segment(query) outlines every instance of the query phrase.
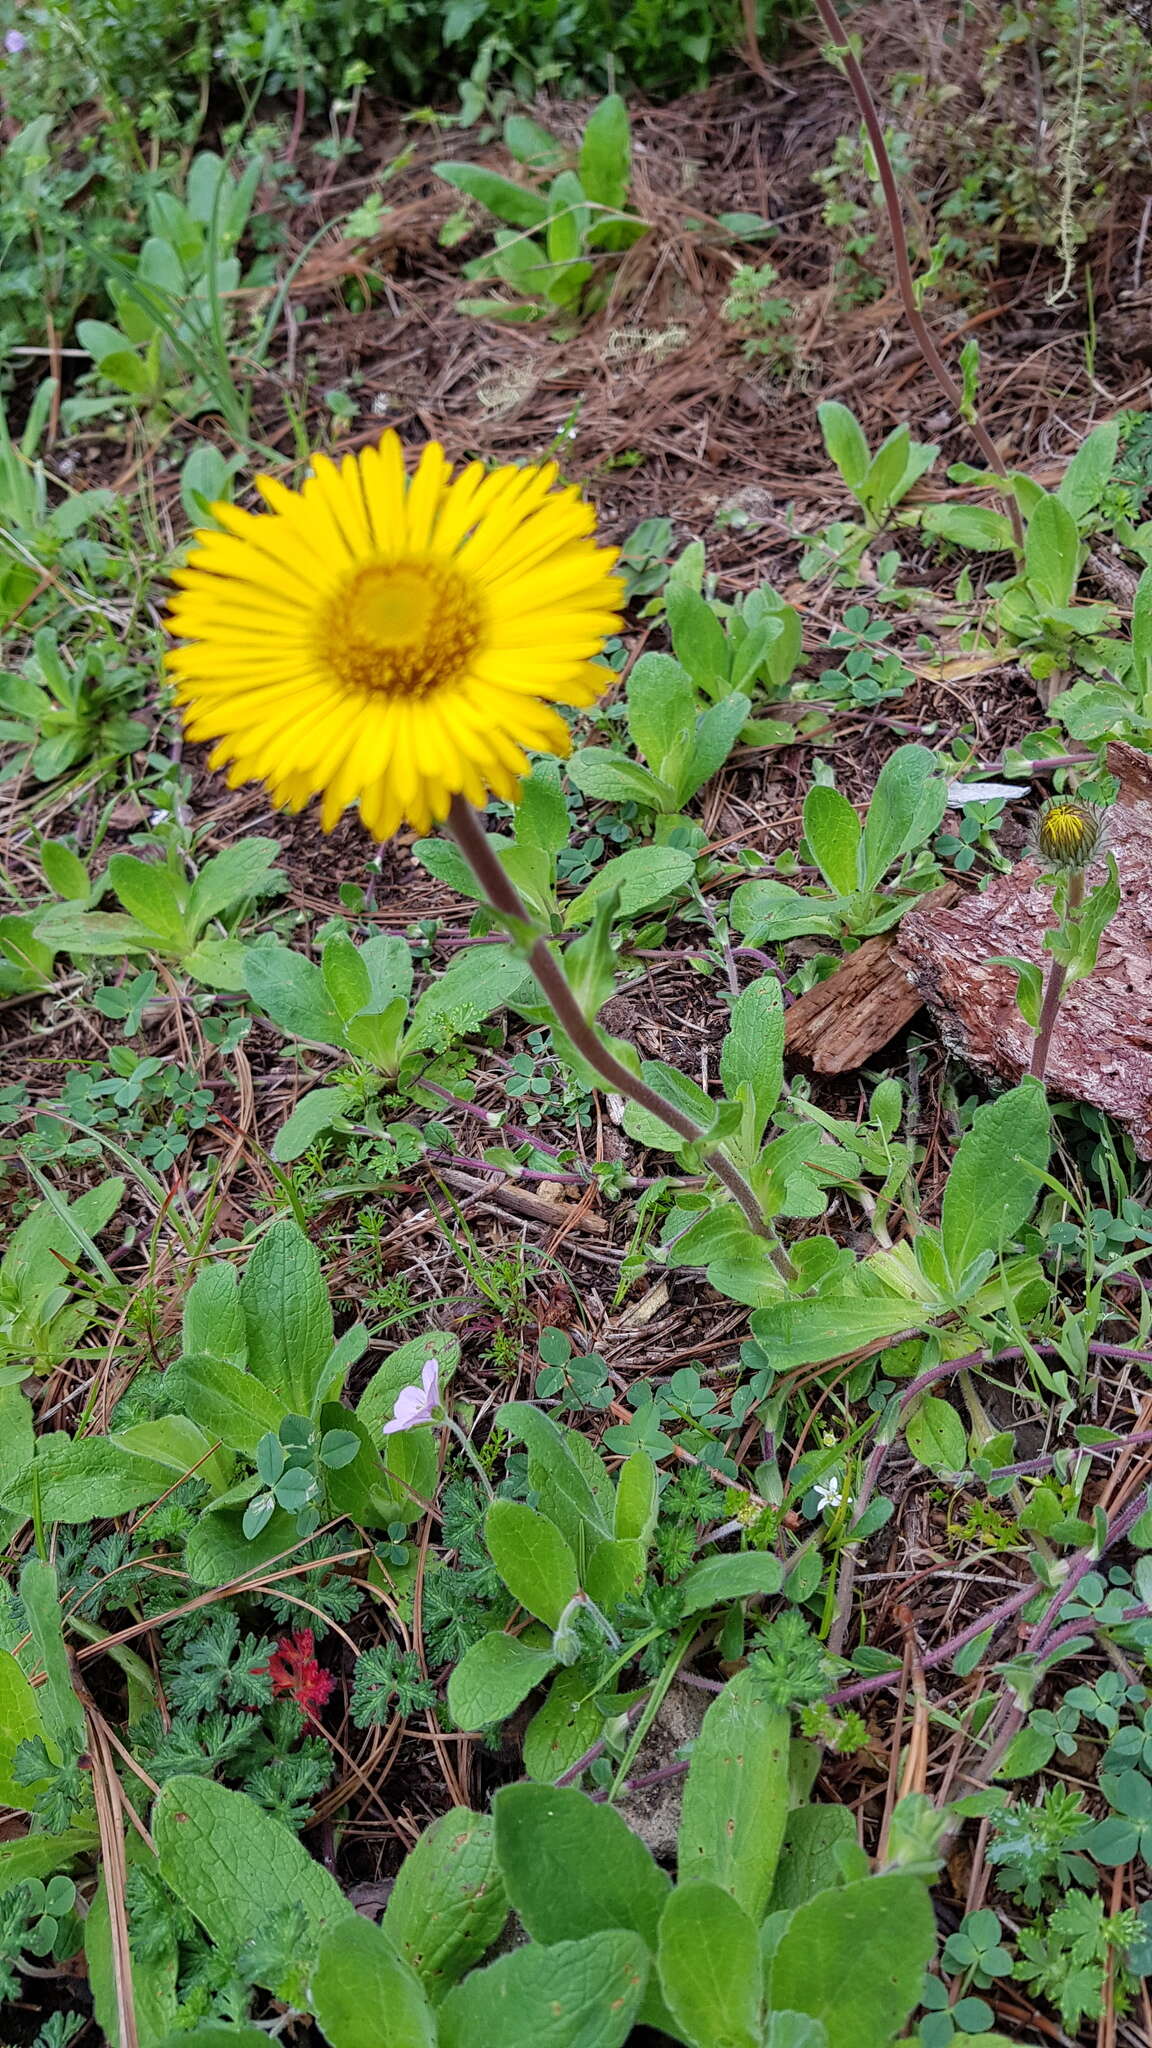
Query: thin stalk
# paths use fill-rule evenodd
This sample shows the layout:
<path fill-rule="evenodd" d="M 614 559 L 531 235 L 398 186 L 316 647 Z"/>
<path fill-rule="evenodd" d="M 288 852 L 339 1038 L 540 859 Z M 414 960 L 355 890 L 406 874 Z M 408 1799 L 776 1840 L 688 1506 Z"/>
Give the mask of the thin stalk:
<path fill-rule="evenodd" d="M 594 1025 L 588 1022 L 558 960 L 543 935 L 536 937 L 528 952 L 528 963 L 541 990 L 568 1038 L 609 1090 L 632 1101 L 657 1118 L 685 1142 L 698 1142 L 706 1135 L 697 1124 L 622 1064 L 604 1043 Z M 460 797 L 455 797 L 448 817 L 448 829 L 486 894 L 490 907 L 511 927 L 531 929 L 533 921 L 486 838 L 476 811 Z M 704 1155 L 706 1163 L 737 1201 L 751 1230 L 772 1242 L 759 1202 L 744 1176 L 719 1147 Z M 773 1251 L 787 1257 L 778 1244 Z"/>
<path fill-rule="evenodd" d="M 914 338 L 927 365 L 960 417 L 966 420 L 989 467 L 1002 481 L 1004 501 L 1018 551 L 1024 551 L 1024 531 L 1020 510 L 1010 484 L 1006 466 L 992 438 L 973 411 L 966 412 L 962 390 L 942 358 L 917 301 L 901 201 L 880 118 L 867 81 L 833 0 L 815 0 L 817 11 L 835 47 L 865 127 L 874 156 L 891 234 L 899 295 Z"/>
<path fill-rule="evenodd" d="M 1065 963 L 1053 958 L 1049 966 L 1040 1015 L 1036 1030 L 1029 1070 L 1032 1077 L 1042 1080 L 1045 1073 L 1056 1019 L 1062 998 L 1067 971 Z M 1084 899 L 1084 871 L 1074 871 L 1069 878 L 1067 910 L 1070 917 L 1082 907 Z"/>

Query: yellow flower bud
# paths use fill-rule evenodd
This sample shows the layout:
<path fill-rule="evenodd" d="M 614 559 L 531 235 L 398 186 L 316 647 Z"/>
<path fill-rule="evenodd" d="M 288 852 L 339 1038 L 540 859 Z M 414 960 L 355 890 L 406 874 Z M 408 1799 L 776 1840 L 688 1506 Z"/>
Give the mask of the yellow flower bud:
<path fill-rule="evenodd" d="M 1046 800 L 1037 816 L 1034 832 L 1034 847 L 1041 859 L 1051 867 L 1066 870 L 1085 870 L 1102 849 L 1105 835 L 1105 818 L 1100 807 L 1080 798 L 1056 796 Z"/>

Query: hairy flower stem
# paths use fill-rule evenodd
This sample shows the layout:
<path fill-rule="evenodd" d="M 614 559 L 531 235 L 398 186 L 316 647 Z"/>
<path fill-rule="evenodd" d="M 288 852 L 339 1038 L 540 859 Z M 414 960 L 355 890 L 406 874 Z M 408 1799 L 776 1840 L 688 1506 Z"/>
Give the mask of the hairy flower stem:
<path fill-rule="evenodd" d="M 833 0 L 815 0 L 816 7 L 849 83 L 873 153 L 891 233 L 898 288 L 905 315 L 925 362 L 960 417 L 966 419 L 989 468 L 1001 479 L 1005 508 L 1011 523 L 1016 547 L 1022 552 L 1024 545 L 1023 523 L 1004 461 L 990 435 L 965 401 L 960 387 L 945 364 L 917 301 L 901 200 L 885 139 L 883 127 L 867 81 Z"/>
<path fill-rule="evenodd" d="M 1065 963 L 1053 958 L 1049 966 L 1038 1023 L 1036 1029 L 1029 1071 L 1032 1077 L 1042 1080 L 1045 1074 L 1055 1022 L 1062 998 L 1067 971 Z M 1071 916 L 1082 907 L 1084 899 L 1084 871 L 1070 873 L 1068 885 L 1067 912 Z"/>
<path fill-rule="evenodd" d="M 705 1135 L 700 1127 L 618 1060 L 586 1016 L 547 940 L 539 935 L 528 949 L 528 963 L 547 1002 L 569 1040 L 610 1091 L 632 1101 L 660 1120 L 685 1142 L 699 1142 Z M 460 797 L 453 799 L 447 827 L 486 894 L 490 906 L 510 927 L 530 930 L 534 922 L 489 844 L 476 811 Z M 756 1197 L 748 1182 L 722 1149 L 717 1148 L 704 1155 L 706 1164 L 737 1201 L 751 1230 L 768 1240 L 777 1263 L 787 1259 L 782 1247 L 773 1242 Z"/>

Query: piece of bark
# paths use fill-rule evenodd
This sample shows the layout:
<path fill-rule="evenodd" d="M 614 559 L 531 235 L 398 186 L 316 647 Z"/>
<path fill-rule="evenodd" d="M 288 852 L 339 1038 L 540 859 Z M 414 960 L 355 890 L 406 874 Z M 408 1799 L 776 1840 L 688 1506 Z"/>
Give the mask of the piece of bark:
<path fill-rule="evenodd" d="M 1102 937 L 1095 973 L 1068 989 L 1057 1016 L 1045 1075 L 1051 1094 L 1088 1102 L 1105 1111 L 1130 1133 L 1140 1157 L 1152 1158 L 1152 759 L 1117 741 L 1108 747 L 1108 766 L 1121 785 L 1109 818 L 1109 846 L 1116 858 L 1121 888 L 1120 908 Z M 1037 885 L 1041 866 L 1029 859 L 946 910 L 919 908 L 905 917 L 898 939 L 899 952 L 918 993 L 928 1004 L 947 1046 L 972 1064 L 1014 1084 L 1028 1069 L 1034 1036 L 1016 1006 L 1014 971 L 992 962 L 994 956 L 1016 956 L 1039 964 L 1045 974 L 1052 956 L 1043 950 L 1044 931 L 1053 923 L 1051 894 Z M 1090 872 L 1089 886 L 1104 878 L 1100 862 Z"/>
<path fill-rule="evenodd" d="M 799 996 L 786 1012 L 785 1043 L 789 1055 L 820 1073 L 829 1074 L 856 1069 L 891 1041 L 923 1005 L 924 998 L 910 983 L 906 968 L 895 951 L 895 934 L 884 934 L 866 940 L 826 979 Z M 952 902 L 960 891 L 951 883 L 931 893 L 923 902 L 943 907 Z"/>

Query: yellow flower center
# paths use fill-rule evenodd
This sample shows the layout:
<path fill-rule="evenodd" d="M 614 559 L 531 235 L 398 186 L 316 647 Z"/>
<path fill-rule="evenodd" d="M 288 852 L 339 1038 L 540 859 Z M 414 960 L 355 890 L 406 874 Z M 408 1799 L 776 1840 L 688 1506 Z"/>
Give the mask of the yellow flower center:
<path fill-rule="evenodd" d="M 477 591 L 453 568 L 425 561 L 370 564 L 354 572 L 328 606 L 319 635 L 319 653 L 344 684 L 357 690 L 418 699 L 458 679 L 483 638 L 484 618 Z"/>
<path fill-rule="evenodd" d="M 1065 803 L 1056 802 L 1048 804 L 1041 818 L 1038 841 L 1041 852 L 1048 858 L 1076 864 L 1085 862 L 1095 847 L 1099 834 L 1098 821 L 1086 807 L 1073 801 Z"/>

